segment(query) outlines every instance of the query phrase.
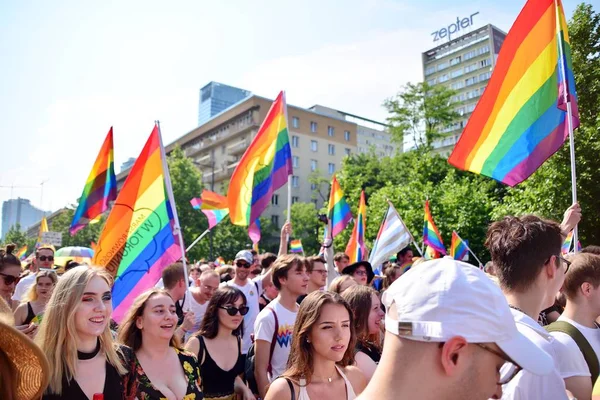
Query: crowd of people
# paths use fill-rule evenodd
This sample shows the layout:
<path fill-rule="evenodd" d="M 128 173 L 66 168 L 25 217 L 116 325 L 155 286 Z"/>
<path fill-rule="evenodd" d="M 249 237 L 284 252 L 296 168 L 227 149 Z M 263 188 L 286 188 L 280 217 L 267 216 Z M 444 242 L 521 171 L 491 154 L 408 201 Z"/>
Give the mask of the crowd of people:
<path fill-rule="evenodd" d="M 157 286 L 139 295 L 119 324 L 112 320 L 111 287 L 114 279 L 102 267 L 70 265 L 60 277 L 53 270 L 54 248 L 38 247 L 31 267 L 24 272 L 11 244 L 0 253 L 0 399 L 219 399 L 263 400 L 354 399 L 591 399 L 600 370 L 600 247 L 588 246 L 579 254 L 561 255 L 562 241 L 582 217 L 577 203 L 568 209 L 561 224 L 534 216 L 508 217 L 490 224 L 485 244 L 492 259 L 485 272 L 469 264 L 446 257 L 434 260 L 415 258 L 410 247 L 400 250 L 377 277 L 367 260 L 350 264 L 348 255 L 335 253 L 331 243 L 324 243 L 325 255 L 306 257 L 287 253 L 287 239 L 292 231 L 289 222 L 282 227 L 279 255 L 240 249 L 231 265 L 218 267 L 210 263 L 190 267 L 187 273 L 179 262 L 166 267 Z"/>

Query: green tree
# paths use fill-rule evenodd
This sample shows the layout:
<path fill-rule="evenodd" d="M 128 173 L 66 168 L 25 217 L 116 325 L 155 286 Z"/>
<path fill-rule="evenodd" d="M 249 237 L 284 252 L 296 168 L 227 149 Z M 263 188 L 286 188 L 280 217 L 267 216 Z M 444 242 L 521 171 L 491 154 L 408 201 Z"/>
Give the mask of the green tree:
<path fill-rule="evenodd" d="M 328 201 L 329 197 L 329 191 L 328 193 L 329 185 L 329 179 L 325 178 L 320 170 L 316 169 L 317 170 L 311 172 L 308 177 L 308 180 L 312 187 L 313 187 L 311 199 L 315 200 L 319 199 L 324 202 Z"/>
<path fill-rule="evenodd" d="M 2 247 L 4 247 L 8 244 L 14 244 L 17 246 L 17 250 L 24 245 L 28 245 L 28 255 L 32 251 L 35 246 L 36 240 L 33 238 L 31 239 L 26 236 L 25 232 L 21 230 L 21 226 L 17 223 L 18 224 L 12 226 L 6 234 L 3 240 Z"/>
<path fill-rule="evenodd" d="M 66 208 L 51 221 L 49 228 L 50 231 L 62 233 L 62 247 L 73 246 L 77 246 L 90 247 L 92 242 L 97 242 L 106 221 L 107 214 L 104 214 L 97 223 L 89 224 L 87 225 L 72 236 L 69 231 L 74 215 L 77 204 L 73 204 Z"/>
<path fill-rule="evenodd" d="M 395 96 L 386 100 L 383 105 L 391 115 L 387 119 L 392 137 L 396 142 L 402 144 L 405 137 L 410 136 L 418 148 L 430 149 L 433 142 L 443 136 L 440 131 L 445 128 L 450 126 L 457 122 L 461 116 L 455 111 L 452 98 L 457 92 L 442 85 L 432 86 L 425 82 L 419 83 L 409 83 Z"/>

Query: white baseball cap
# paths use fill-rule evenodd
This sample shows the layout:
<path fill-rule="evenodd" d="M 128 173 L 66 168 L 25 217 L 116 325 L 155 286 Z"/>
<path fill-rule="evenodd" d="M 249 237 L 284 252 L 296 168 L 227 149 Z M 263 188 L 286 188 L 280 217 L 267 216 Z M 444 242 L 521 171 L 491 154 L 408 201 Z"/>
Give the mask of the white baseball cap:
<path fill-rule="evenodd" d="M 518 331 L 508 304 L 499 287 L 495 284 L 479 269 L 467 263 L 454 260 L 450 257 L 429 261 L 412 268 L 395 281 L 383 294 L 382 301 L 386 308 L 385 327 L 389 332 L 407 339 L 420 341 L 445 342 L 453 337 L 460 336 L 470 343 L 494 343 L 522 368 L 536 375 L 546 375 L 552 371 L 554 364 L 551 357 Z"/>

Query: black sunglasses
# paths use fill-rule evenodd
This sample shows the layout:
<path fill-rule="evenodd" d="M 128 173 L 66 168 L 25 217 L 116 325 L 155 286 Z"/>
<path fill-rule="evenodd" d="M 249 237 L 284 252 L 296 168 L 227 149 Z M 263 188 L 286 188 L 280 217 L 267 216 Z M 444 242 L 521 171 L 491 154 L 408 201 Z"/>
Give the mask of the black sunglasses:
<path fill-rule="evenodd" d="M 39 260 L 43 262 L 48 261 L 54 261 L 54 256 L 45 256 L 44 255 L 37 257 Z"/>
<path fill-rule="evenodd" d="M 252 265 L 245 262 L 238 262 L 240 261 L 236 262 L 236 266 L 239 267 L 246 268 L 250 268 L 251 266 Z"/>
<path fill-rule="evenodd" d="M 14 283 L 17 285 L 21 278 L 19 277 L 15 277 L 15 276 L 2 273 L 0 273 L 0 274 L 3 278 L 5 285 L 10 285 Z"/>
<path fill-rule="evenodd" d="M 230 316 L 234 316 L 239 312 L 241 316 L 245 316 L 249 311 L 249 307 L 246 306 L 242 306 L 239 308 L 232 306 L 220 306 L 219 308 L 226 310 L 226 311 Z"/>

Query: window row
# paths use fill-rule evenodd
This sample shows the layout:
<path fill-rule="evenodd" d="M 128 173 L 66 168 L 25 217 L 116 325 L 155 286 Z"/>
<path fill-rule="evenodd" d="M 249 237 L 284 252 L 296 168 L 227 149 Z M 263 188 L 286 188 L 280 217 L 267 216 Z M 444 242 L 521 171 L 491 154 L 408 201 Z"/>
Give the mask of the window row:
<path fill-rule="evenodd" d="M 316 121 L 311 121 L 310 124 L 310 130 L 312 133 L 316 133 L 318 129 L 318 125 Z M 335 127 L 331 126 L 327 126 L 327 132 L 329 137 L 334 137 L 335 135 Z M 299 128 L 300 121 L 298 117 L 292 117 L 292 127 L 295 128 Z M 344 131 L 344 137 L 346 141 L 350 141 L 350 132 L 348 131 Z"/>

